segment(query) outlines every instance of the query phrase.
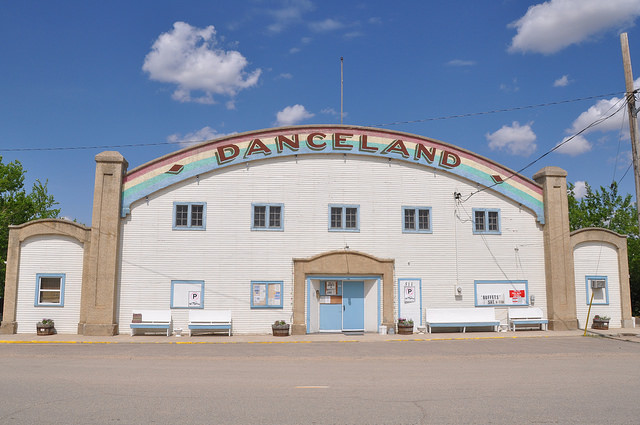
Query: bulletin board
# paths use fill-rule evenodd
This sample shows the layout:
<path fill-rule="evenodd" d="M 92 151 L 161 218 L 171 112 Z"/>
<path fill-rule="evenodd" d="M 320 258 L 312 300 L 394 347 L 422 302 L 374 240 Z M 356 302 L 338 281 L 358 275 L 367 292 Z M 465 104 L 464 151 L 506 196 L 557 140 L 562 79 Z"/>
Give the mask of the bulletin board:
<path fill-rule="evenodd" d="M 251 308 L 282 308 L 283 304 L 282 295 L 282 281 L 251 281 Z"/>
<path fill-rule="evenodd" d="M 477 307 L 488 306 L 494 307 L 505 306 L 525 306 L 529 304 L 528 282 L 523 279 L 518 281 L 475 281 L 475 304 Z"/>
<path fill-rule="evenodd" d="M 171 308 L 204 309 L 204 281 L 172 281 L 171 296 Z"/>

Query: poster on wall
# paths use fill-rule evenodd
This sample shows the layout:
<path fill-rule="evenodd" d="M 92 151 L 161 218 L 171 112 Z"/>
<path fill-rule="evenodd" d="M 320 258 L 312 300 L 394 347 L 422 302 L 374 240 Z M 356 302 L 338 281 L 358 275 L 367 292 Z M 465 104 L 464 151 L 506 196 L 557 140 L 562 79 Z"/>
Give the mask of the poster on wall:
<path fill-rule="evenodd" d="M 337 281 L 325 281 L 325 295 L 334 295 L 332 296 L 338 295 L 337 286 Z"/>
<path fill-rule="evenodd" d="M 518 281 L 475 281 L 476 306 L 524 306 L 528 305 L 528 282 L 523 280 Z"/>
<path fill-rule="evenodd" d="M 422 325 L 421 314 L 421 304 L 420 300 L 421 296 L 421 279 L 402 279 L 402 278 L 398 280 L 398 297 L 399 301 L 398 306 L 398 318 L 401 318 L 413 320 L 415 325 Z"/>
<path fill-rule="evenodd" d="M 266 284 L 254 284 L 253 289 L 253 305 L 256 306 L 265 306 L 266 304 Z"/>

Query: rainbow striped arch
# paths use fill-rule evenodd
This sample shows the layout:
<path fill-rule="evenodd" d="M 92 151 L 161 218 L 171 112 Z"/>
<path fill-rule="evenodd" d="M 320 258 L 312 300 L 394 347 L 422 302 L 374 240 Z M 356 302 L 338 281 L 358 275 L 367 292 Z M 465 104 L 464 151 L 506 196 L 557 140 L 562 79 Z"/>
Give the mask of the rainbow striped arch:
<path fill-rule="evenodd" d="M 201 143 L 159 158 L 128 172 L 124 179 L 122 198 L 122 218 L 130 213 L 131 204 L 159 190 L 193 177 L 225 167 L 258 160 L 298 155 L 327 154 L 341 154 L 374 156 L 409 162 L 444 171 L 476 183 L 482 187 L 488 187 L 534 212 L 539 223 L 544 224 L 544 213 L 542 187 L 533 181 L 495 162 L 463 149 L 435 140 L 411 134 L 357 126 L 291 126 L 243 133 Z"/>

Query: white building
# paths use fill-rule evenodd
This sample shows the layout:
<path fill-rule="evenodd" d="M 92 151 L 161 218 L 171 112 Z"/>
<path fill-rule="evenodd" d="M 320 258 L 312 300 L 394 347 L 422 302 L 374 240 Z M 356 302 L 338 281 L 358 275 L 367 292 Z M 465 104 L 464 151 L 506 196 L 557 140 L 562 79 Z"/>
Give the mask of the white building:
<path fill-rule="evenodd" d="M 632 325 L 625 237 L 600 229 L 569 233 L 565 171 L 551 167 L 543 169 L 530 180 L 494 162 L 457 147 L 415 135 L 370 128 L 346 126 L 303 126 L 269 129 L 210 141 L 170 154 L 127 172 L 127 162 L 116 151 L 98 154 L 92 228 L 60 220 L 43 220 L 11 227 L 2 333 L 33 333 L 36 322 L 45 317 L 55 319 L 57 332 L 104 335 L 129 332 L 133 309 L 170 309 L 174 327 L 186 328 L 189 309 L 232 310 L 233 333 L 268 333 L 274 320 L 282 319 L 292 324 L 293 334 L 358 330 L 377 332 L 380 325 L 392 327 L 399 316 L 423 323 L 425 309 L 443 307 L 495 307 L 498 319 L 506 323 L 507 308 L 534 305 L 544 310 L 552 330 L 584 327 L 590 294 L 595 290 L 592 314 L 611 315 L 611 328 Z"/>

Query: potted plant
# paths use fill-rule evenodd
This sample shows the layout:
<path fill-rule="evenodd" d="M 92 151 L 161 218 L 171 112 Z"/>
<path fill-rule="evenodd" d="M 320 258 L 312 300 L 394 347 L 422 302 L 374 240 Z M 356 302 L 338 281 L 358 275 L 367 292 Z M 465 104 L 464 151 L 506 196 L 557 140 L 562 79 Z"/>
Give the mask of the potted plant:
<path fill-rule="evenodd" d="M 593 319 L 592 328 L 593 329 L 595 329 L 608 330 L 610 317 L 606 316 L 595 315 Z"/>
<path fill-rule="evenodd" d="M 38 335 L 52 335 L 55 333 L 54 320 L 50 319 L 43 318 L 42 321 L 38 322 L 36 326 L 37 334 Z"/>
<path fill-rule="evenodd" d="M 288 336 L 289 334 L 290 325 L 288 324 L 283 320 L 276 320 L 272 326 L 272 327 L 273 336 Z"/>
<path fill-rule="evenodd" d="M 398 321 L 397 325 L 398 329 L 398 334 L 408 335 L 409 334 L 413 334 L 413 331 L 414 323 L 412 319 L 399 318 Z"/>

